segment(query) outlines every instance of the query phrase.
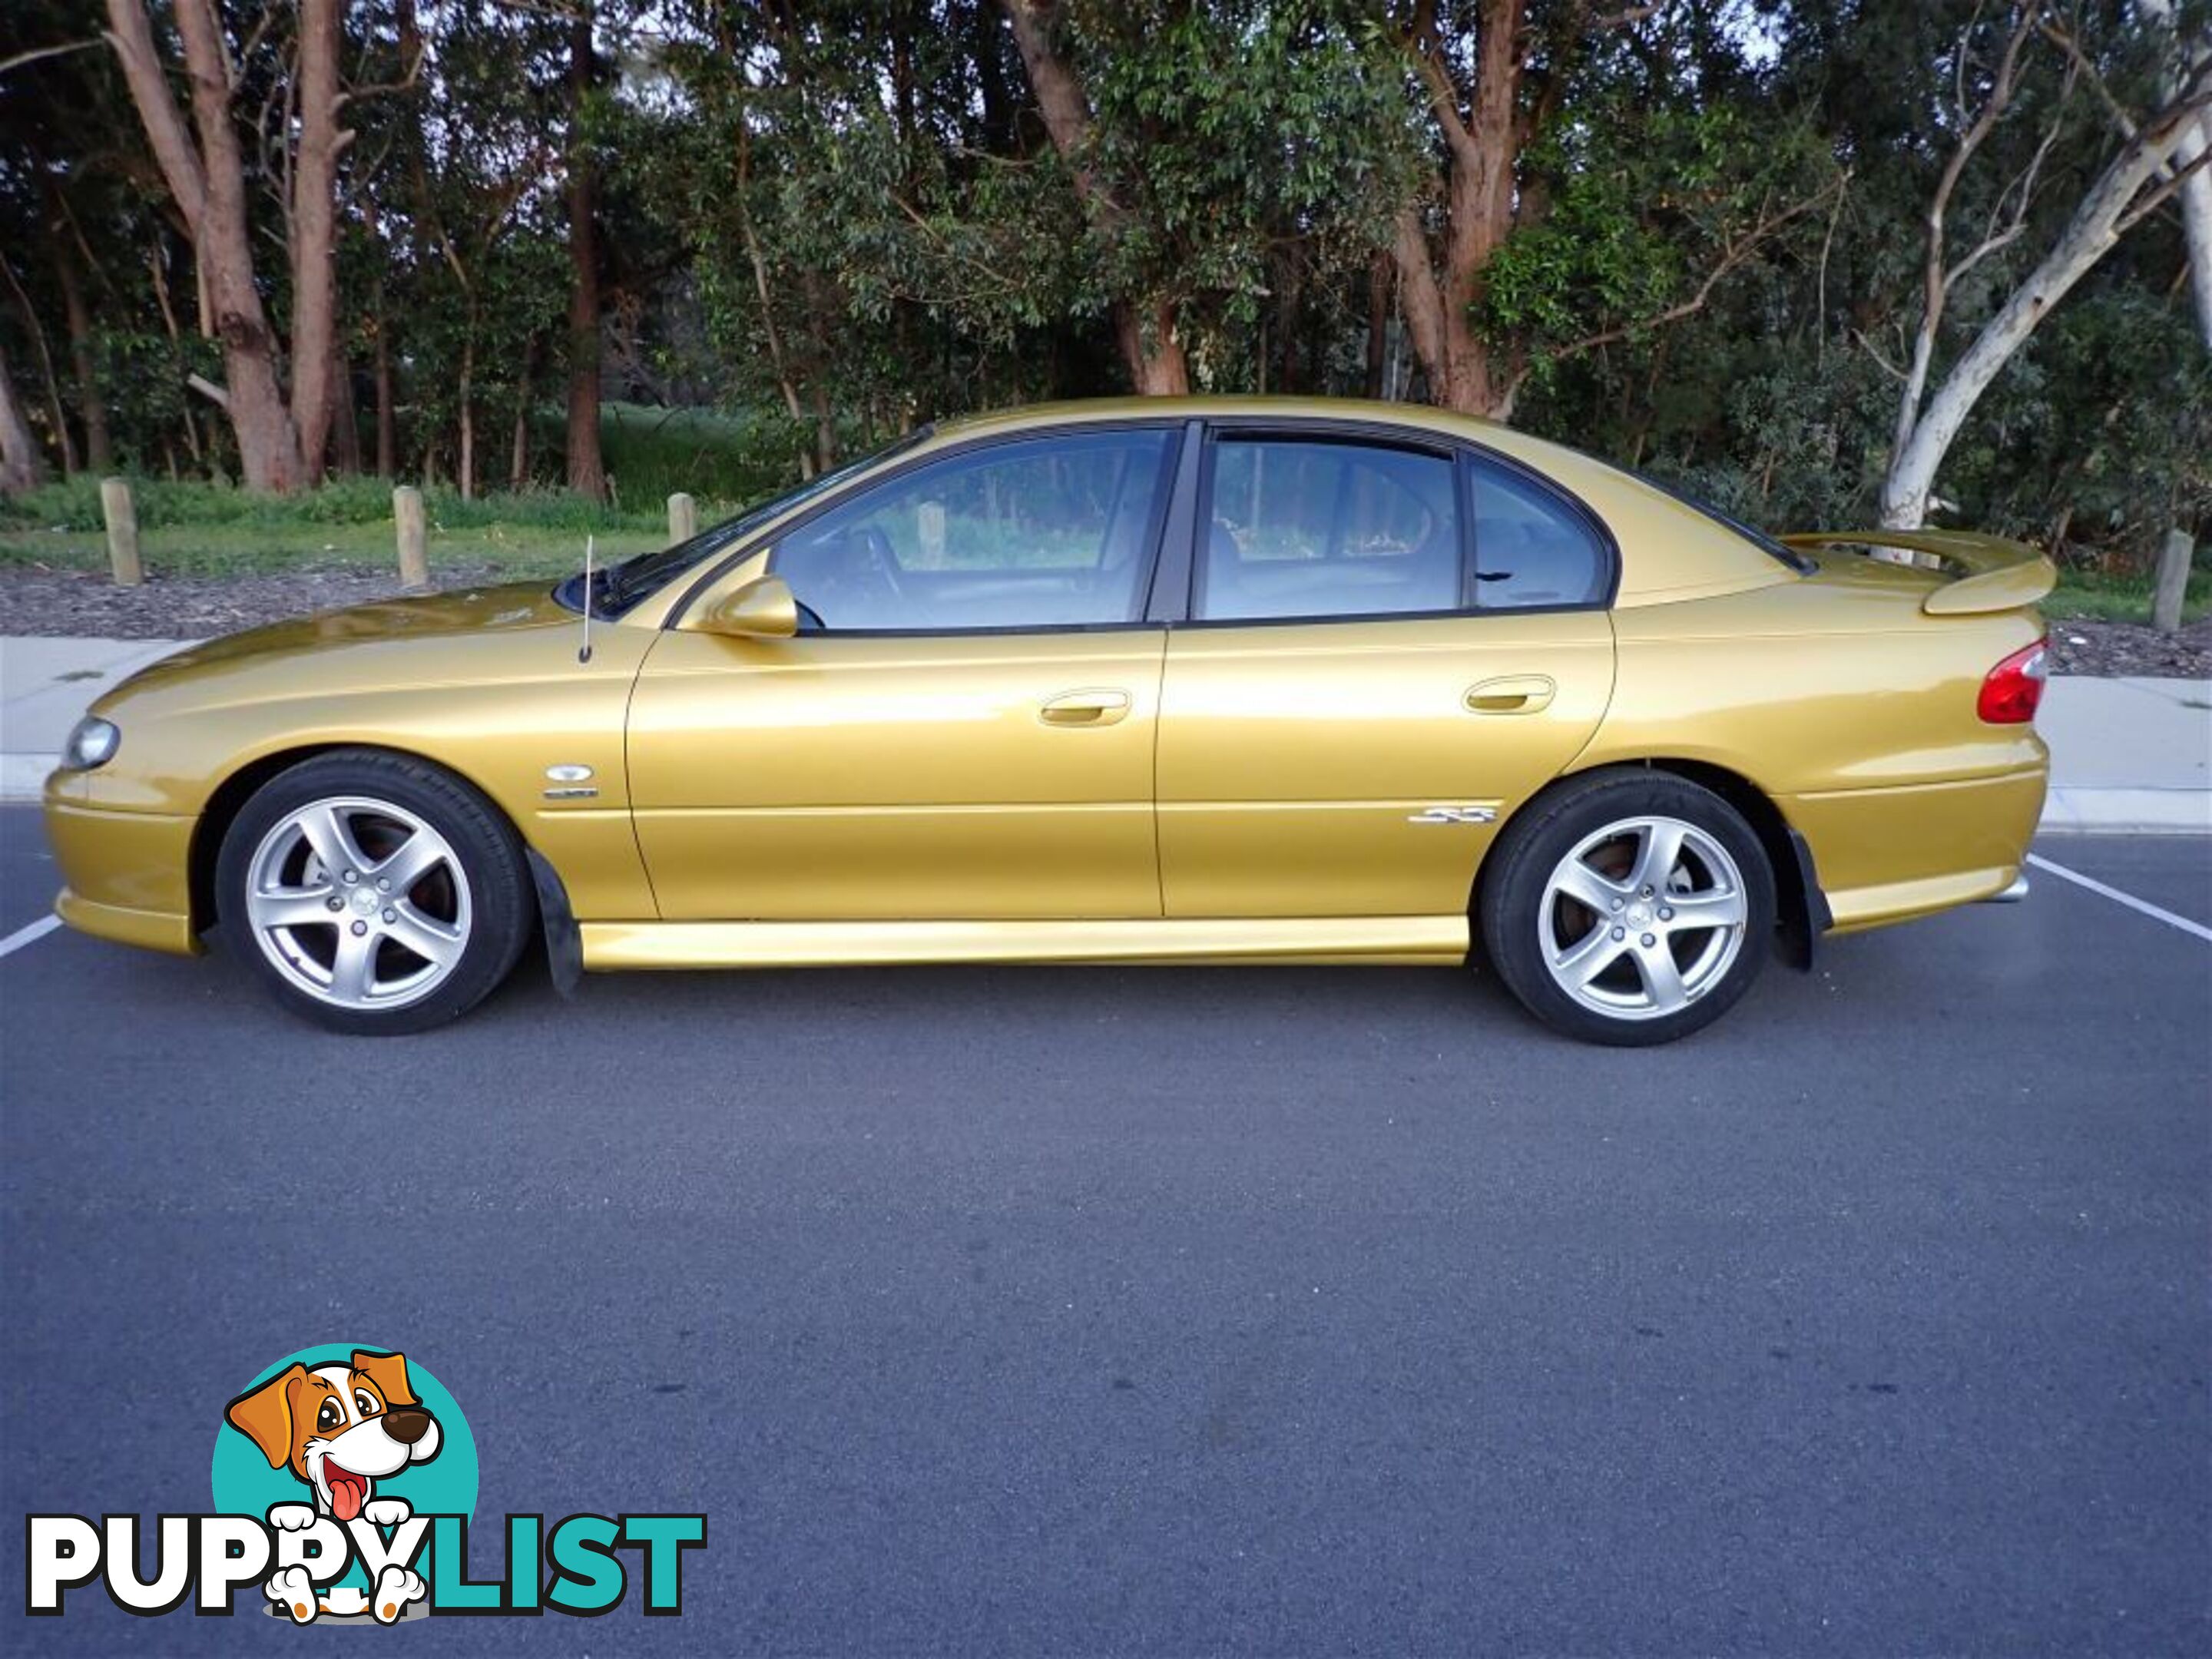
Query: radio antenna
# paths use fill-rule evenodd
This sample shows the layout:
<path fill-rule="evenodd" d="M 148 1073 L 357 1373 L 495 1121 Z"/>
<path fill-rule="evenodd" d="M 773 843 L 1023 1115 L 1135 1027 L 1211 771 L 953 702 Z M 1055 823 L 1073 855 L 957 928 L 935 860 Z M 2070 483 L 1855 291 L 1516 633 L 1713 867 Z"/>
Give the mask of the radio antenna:
<path fill-rule="evenodd" d="M 587 533 L 581 596 L 582 622 L 582 641 L 577 659 L 580 665 L 589 664 L 592 655 L 591 635 L 593 586 L 594 538 Z"/>

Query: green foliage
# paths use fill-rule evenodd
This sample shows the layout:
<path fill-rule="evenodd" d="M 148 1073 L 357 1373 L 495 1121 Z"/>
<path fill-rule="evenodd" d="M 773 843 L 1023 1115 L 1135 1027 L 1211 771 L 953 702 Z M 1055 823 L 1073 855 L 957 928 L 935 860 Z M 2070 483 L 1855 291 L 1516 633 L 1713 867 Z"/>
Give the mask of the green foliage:
<path fill-rule="evenodd" d="M 1048 35 L 1078 88 L 1087 135 L 1066 155 L 1051 137 L 1000 0 L 592 0 L 600 81 L 574 94 L 569 8 L 462 0 L 434 6 L 348 8 L 339 285 L 349 408 L 373 462 L 380 362 L 399 476 L 432 481 L 440 520 L 469 535 L 650 534 L 672 490 L 730 504 L 769 492 L 928 418 L 1127 386 L 1118 323 L 1175 330 L 1197 391 L 1419 394 L 1390 250 L 1402 215 L 1443 242 L 1449 141 L 1407 33 L 1431 15 L 1464 94 L 1480 52 L 1478 0 L 1056 0 Z M 1844 526 L 1873 516 L 1919 313 L 1926 205 L 1969 96 L 1984 88 L 2013 8 L 1962 0 L 1677 0 L 1651 9 L 1530 0 L 1519 36 L 1513 227 L 1481 270 L 1469 319 L 1519 385 L 1516 422 L 1684 484 L 1757 523 Z M 18 68 L 0 105 L 0 342 L 13 392 L 51 465 L 89 439 L 88 396 L 104 404 L 117 466 L 138 475 L 148 532 L 279 553 L 286 537 L 375 553 L 385 484 L 350 481 L 277 508 L 209 482 L 237 471 L 224 421 L 186 378 L 222 379 L 222 351 L 201 333 L 191 249 L 152 166 L 112 53 L 80 51 Z M 2124 589 L 2174 523 L 2212 538 L 2212 360 L 2191 327 L 2172 210 L 2149 217 L 2043 324 L 1984 398 L 1940 471 L 1941 518 L 2057 543 L 2069 566 Z M 2021 228 L 1955 285 L 1935 340 L 1940 375 L 2040 254 L 2118 141 L 2106 96 L 2139 113 L 2155 104 L 2172 45 L 2137 6 L 2064 9 L 2100 85 L 2068 77 L 2056 44 L 2030 41 L 2017 100 L 1961 176 L 1951 211 L 1954 258 L 2011 210 L 2014 183 L 2043 155 Z M 609 509 L 564 501 L 570 164 L 596 165 Z M 256 246 L 282 248 L 288 12 L 231 9 Z M 97 537 L 97 500 L 80 479 L 0 511 L 8 536 Z M 27 46 L 83 34 L 73 0 L 19 0 L 9 16 Z M 466 433 L 478 490 L 509 483 L 517 416 L 526 443 L 520 494 L 465 503 L 453 492 Z M 289 272 L 260 259 L 273 320 L 289 326 Z M 82 301 L 88 386 L 76 383 L 67 292 Z"/>

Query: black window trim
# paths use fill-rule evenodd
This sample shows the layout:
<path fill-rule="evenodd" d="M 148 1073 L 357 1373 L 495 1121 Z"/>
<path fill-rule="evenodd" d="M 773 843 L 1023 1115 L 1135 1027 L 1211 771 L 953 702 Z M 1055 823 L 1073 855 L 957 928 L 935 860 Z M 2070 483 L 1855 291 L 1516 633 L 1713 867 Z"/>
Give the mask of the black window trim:
<path fill-rule="evenodd" d="M 993 431 L 902 457 L 775 525 L 773 537 L 751 540 L 715 559 L 667 611 L 661 628 L 671 631 L 727 572 L 859 495 L 926 465 L 1009 443 L 1140 430 L 1166 430 L 1176 442 L 1170 487 L 1155 509 L 1144 605 L 1134 619 L 1124 622 L 901 629 L 825 629 L 807 638 L 917 638 L 1157 631 L 1494 618 L 1611 611 L 1618 596 L 1624 567 L 1618 541 L 1603 517 L 1561 483 L 1514 455 L 1463 436 L 1379 421 L 1322 416 L 1278 415 L 1210 416 L 1163 412 Z M 1198 572 L 1197 537 L 1210 501 L 1212 447 L 1219 438 L 1243 435 L 1341 441 L 1435 455 L 1452 460 L 1462 519 L 1462 592 L 1472 568 L 1474 523 L 1466 495 L 1469 462 L 1502 468 L 1548 495 L 1590 532 L 1607 565 L 1606 580 L 1595 598 L 1574 605 L 1482 608 L 1468 604 L 1433 611 L 1313 614 L 1283 617 L 1200 619 L 1194 615 Z"/>
<path fill-rule="evenodd" d="M 1460 618 L 1470 620 L 1612 610 L 1621 581 L 1622 561 L 1617 539 L 1601 516 L 1564 485 L 1518 458 L 1462 437 L 1378 422 L 1289 416 L 1217 418 L 1206 420 L 1200 496 L 1190 527 L 1191 541 L 1183 552 L 1191 565 L 1181 617 L 1170 623 L 1173 628 L 1206 629 L 1390 623 Z M 1244 437 L 1344 442 L 1434 455 L 1453 464 L 1455 498 L 1461 517 L 1461 604 L 1446 609 L 1372 612 L 1322 612 L 1282 617 L 1201 618 L 1196 615 L 1200 573 L 1195 550 L 1199 526 L 1210 525 L 1214 449 L 1218 441 Z M 1479 607 L 1466 597 L 1475 563 L 1469 477 L 1471 465 L 1497 466 L 1534 485 L 1589 530 L 1607 568 L 1597 596 L 1586 601 L 1553 605 Z"/>
<path fill-rule="evenodd" d="M 765 552 L 770 558 L 785 538 L 867 492 L 926 467 L 1013 443 L 1146 431 L 1164 432 L 1170 441 L 1162 456 L 1162 473 L 1170 483 L 1153 507 L 1143 555 L 1147 567 L 1135 587 L 1145 598 L 1132 618 L 1118 622 L 872 629 L 826 628 L 800 635 L 809 639 L 951 637 L 1159 631 L 1166 623 L 1151 614 L 1164 561 L 1163 547 L 1175 525 L 1175 514 L 1200 421 L 1164 415 L 1070 422 L 991 432 L 900 459 L 895 465 L 854 479 L 847 488 L 775 525 L 774 536 L 749 543 L 719 561 L 690 586 L 667 612 L 661 629 L 672 631 L 705 593 L 738 565 Z"/>

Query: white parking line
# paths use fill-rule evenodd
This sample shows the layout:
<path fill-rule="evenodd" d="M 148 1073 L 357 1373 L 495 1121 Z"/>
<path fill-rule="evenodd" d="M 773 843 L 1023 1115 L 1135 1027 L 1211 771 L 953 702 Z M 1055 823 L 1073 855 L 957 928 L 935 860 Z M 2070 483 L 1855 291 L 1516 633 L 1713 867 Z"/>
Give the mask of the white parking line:
<path fill-rule="evenodd" d="M 2081 873 L 2056 864 L 2039 855 L 2030 854 L 2026 862 L 2041 870 L 2207 941 L 2212 943 L 2212 928 L 2130 895 Z"/>
<path fill-rule="evenodd" d="M 62 926 L 59 916 L 49 915 L 14 932 L 0 940 L 0 959 L 33 943 Z"/>

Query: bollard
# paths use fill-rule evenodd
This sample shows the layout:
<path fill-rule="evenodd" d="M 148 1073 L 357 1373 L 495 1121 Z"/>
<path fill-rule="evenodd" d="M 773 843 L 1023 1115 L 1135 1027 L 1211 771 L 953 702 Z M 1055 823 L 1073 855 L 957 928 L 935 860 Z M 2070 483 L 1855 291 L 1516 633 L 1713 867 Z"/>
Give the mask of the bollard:
<path fill-rule="evenodd" d="M 690 540 L 697 532 L 697 514 L 695 498 L 688 493 L 678 492 L 668 495 L 667 505 L 670 545 Z"/>
<path fill-rule="evenodd" d="M 100 492 L 112 578 L 118 586 L 137 586 L 143 582 L 134 503 L 128 483 L 124 478 L 110 477 L 101 480 Z"/>
<path fill-rule="evenodd" d="M 2176 528 L 2168 530 L 2157 563 L 2152 608 L 2152 625 L 2160 631 L 2173 632 L 2181 626 L 2185 596 L 2194 550 L 2192 538 L 2185 531 Z"/>
<path fill-rule="evenodd" d="M 411 591 L 424 591 L 430 586 L 427 559 L 427 536 L 424 502 L 419 488 L 402 484 L 394 488 L 392 496 L 400 576 L 404 588 Z"/>

